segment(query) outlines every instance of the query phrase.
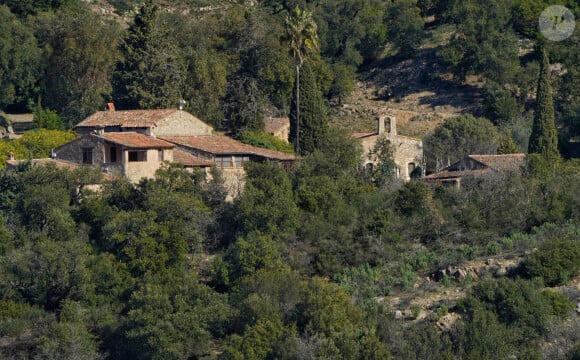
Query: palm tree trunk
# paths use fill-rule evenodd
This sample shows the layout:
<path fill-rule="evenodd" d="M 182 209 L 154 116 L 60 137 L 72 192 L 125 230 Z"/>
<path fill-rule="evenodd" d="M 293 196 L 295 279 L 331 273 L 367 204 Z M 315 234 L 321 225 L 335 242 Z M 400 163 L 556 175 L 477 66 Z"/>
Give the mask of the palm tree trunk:
<path fill-rule="evenodd" d="M 296 135 L 295 142 L 296 140 L 295 148 L 295 152 L 297 156 L 300 154 L 300 88 L 299 84 L 300 78 L 300 65 L 298 62 L 296 65 Z"/>

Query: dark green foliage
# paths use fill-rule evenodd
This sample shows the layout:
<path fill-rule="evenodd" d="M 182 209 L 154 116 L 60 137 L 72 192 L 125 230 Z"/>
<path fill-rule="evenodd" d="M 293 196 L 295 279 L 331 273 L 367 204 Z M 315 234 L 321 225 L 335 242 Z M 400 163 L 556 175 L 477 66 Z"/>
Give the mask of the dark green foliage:
<path fill-rule="evenodd" d="M 448 7 L 446 18 L 457 26 L 457 32 L 452 40 L 442 51 L 442 56 L 453 72 L 460 80 L 464 80 L 467 75 L 474 74 L 482 74 L 486 78 L 501 84 L 507 83 L 514 75 L 518 68 L 518 45 L 517 38 L 510 25 L 511 15 L 510 3 L 502 0 L 491 0 L 483 4 L 476 0 L 454 0 Z"/>
<path fill-rule="evenodd" d="M 282 39 L 283 30 L 280 24 L 265 11 L 246 11 L 240 8 L 233 8 L 227 15 L 229 21 L 236 24 L 236 28 L 229 29 L 232 45 L 230 49 L 232 60 L 230 64 L 234 69 L 228 79 L 227 91 L 223 100 L 226 118 L 225 127 L 238 135 L 244 131 L 264 131 L 264 117 L 268 110 L 274 107 L 283 109 L 287 107 L 294 81 L 294 64 L 286 49 L 286 45 Z"/>
<path fill-rule="evenodd" d="M 245 75 L 241 75 L 234 79 L 230 80 L 228 93 L 225 99 L 227 106 L 226 116 L 229 118 L 228 129 L 237 135 L 244 131 L 252 131 L 259 132 L 264 130 L 265 96 L 260 92 L 258 81 L 254 78 Z"/>
<path fill-rule="evenodd" d="M 416 6 L 416 2 L 407 0 L 396 0 L 388 8 L 388 40 L 393 43 L 399 54 L 402 58 L 408 58 L 412 57 L 420 46 L 424 37 L 423 28 L 423 20 L 420 14 L 420 9 Z"/>
<path fill-rule="evenodd" d="M 63 119 L 68 129 L 97 110 L 102 109 L 111 92 L 110 78 L 118 55 L 117 47 L 120 29 L 118 25 L 105 21 L 82 2 L 80 5 L 65 7 L 53 13 L 44 13 L 36 18 L 34 25 L 36 36 L 43 50 L 43 56 L 46 62 L 46 67 L 41 88 L 41 94 L 42 106 L 55 110 Z"/>
<path fill-rule="evenodd" d="M 11 10 L 13 12 L 24 18 L 28 15 L 36 14 L 40 12 L 57 9 L 65 5 L 72 4 L 74 3 L 74 0 L 1 0 L 0 4 L 8 6 Z"/>
<path fill-rule="evenodd" d="M 91 193 L 84 185 L 101 181 L 94 173 L 37 167 L 1 177 L 6 200 L 2 208 L 4 219 L 0 232 L 0 322 L 0 355 L 27 357 L 32 353 L 48 358 L 82 356 L 93 360 L 106 353 L 112 359 L 133 358 L 158 359 L 211 357 L 219 350 L 223 358 L 253 357 L 287 359 L 322 356 L 347 359 L 400 358 L 410 359 L 495 358 L 509 355 L 535 359 L 552 328 L 568 317 L 573 306 L 564 294 L 544 291 L 537 284 L 524 280 L 472 279 L 475 288 L 456 308 L 447 302 L 437 306 L 439 316 L 458 311 L 464 316 L 447 332 L 439 333 L 430 321 L 410 325 L 391 318 L 390 309 L 376 299 L 415 287 L 418 278 L 457 259 L 476 259 L 494 246 L 496 252 L 539 248 L 528 256 L 551 260 L 532 263 L 548 274 L 547 268 L 574 268 L 567 261 L 579 259 L 578 254 L 554 239 L 576 239 L 578 214 L 577 164 L 563 163 L 556 175 L 527 173 L 526 177 L 499 174 L 463 184 L 461 189 L 429 189 L 419 182 L 410 182 L 395 190 L 382 190 L 365 183 L 356 168 L 361 158 L 346 133 L 332 131 L 321 149 L 302 159 L 289 174 L 272 164 L 249 164 L 246 190 L 233 206 L 223 202 L 218 184 L 206 187 L 197 174 L 189 174 L 177 165 L 164 167 L 153 178 L 134 185 L 120 179 L 108 180 L 100 193 Z M 527 222 L 542 208 L 555 223 L 531 230 Z M 229 226 L 238 232 L 213 230 Z M 501 237 L 514 231 L 527 232 L 517 235 Z M 332 281 L 310 275 L 325 274 Z"/>
<path fill-rule="evenodd" d="M 300 82 L 300 120 L 299 133 L 301 154 L 307 154 L 311 153 L 320 147 L 326 136 L 327 132 L 327 109 L 315 77 L 309 62 L 305 62 L 301 69 Z M 296 113 L 291 110 L 290 117 L 291 126 L 290 137 L 290 141 L 296 142 Z M 295 93 L 291 105 L 291 109 L 294 109 L 296 105 L 296 95 Z"/>
<path fill-rule="evenodd" d="M 384 20 L 386 13 L 386 7 L 383 3 L 366 0 L 362 1 L 342 0 L 331 0 L 323 3 L 316 10 L 315 14 L 320 40 L 320 46 L 322 54 L 333 61 L 337 61 L 341 64 L 354 69 L 362 63 L 374 60 L 379 54 L 386 42 L 388 26 L 385 26 Z"/>
<path fill-rule="evenodd" d="M 114 6 L 115 6 L 116 12 L 120 15 L 122 15 L 129 11 L 134 9 L 135 4 L 135 0 L 107 0 L 108 3 Z"/>
<path fill-rule="evenodd" d="M 394 154 L 394 149 L 390 141 L 385 137 L 379 137 L 377 140 L 373 149 L 369 154 L 370 165 L 367 165 L 366 174 L 371 182 L 375 184 L 378 187 L 382 187 L 395 179 L 397 169 L 393 158 Z"/>
<path fill-rule="evenodd" d="M 272 267 L 269 269 L 260 269 L 254 272 L 248 274 L 244 277 L 239 279 L 232 291 L 230 298 L 231 302 L 237 305 L 242 305 L 242 311 L 240 311 L 235 327 L 241 329 L 247 325 L 253 324 L 256 320 L 266 317 L 280 317 L 286 323 L 293 322 L 296 314 L 296 307 L 300 302 L 303 296 L 302 287 L 302 279 L 300 274 L 285 267 L 280 267 L 276 269 Z"/>
<path fill-rule="evenodd" d="M 23 246 L 7 254 L 0 272 L 2 283 L 0 291 L 5 299 L 10 299 L 16 301 L 24 301 L 41 306 L 49 311 L 53 311 L 61 307 L 65 299 L 81 300 L 88 277 L 86 265 L 87 258 L 90 252 L 89 246 L 81 240 L 72 240 L 56 241 L 40 236 L 34 243 Z"/>
<path fill-rule="evenodd" d="M 425 154 L 428 171 L 438 171 L 445 167 L 458 161 L 464 157 L 471 154 L 495 154 L 498 146 L 498 139 L 499 135 L 497 130 L 490 121 L 484 118 L 476 118 L 470 115 L 465 115 L 448 119 L 443 123 L 437 126 L 433 133 L 425 139 Z"/>
<path fill-rule="evenodd" d="M 223 46 L 224 37 L 234 29 L 223 29 L 225 23 L 229 23 L 230 12 L 226 12 L 224 19 L 220 20 L 215 16 L 211 16 L 195 19 L 188 16 L 176 13 L 164 13 L 160 16 L 167 25 L 170 37 L 177 43 L 186 64 L 186 81 L 182 82 L 181 96 L 186 102 L 183 108 L 217 129 L 222 128 L 224 117 L 224 109 L 221 103 L 222 98 L 226 93 L 230 62 L 236 62 L 233 58 L 227 54 Z"/>
<path fill-rule="evenodd" d="M 78 359 L 97 360 L 101 357 L 97 348 L 97 338 L 89 331 L 87 311 L 80 303 L 67 300 L 64 304 L 60 314 L 58 323 L 51 324 L 48 335 L 42 338 L 38 348 L 36 356 L 40 359 L 52 359 L 57 358 L 61 359 L 74 360 Z"/>
<path fill-rule="evenodd" d="M 440 332 L 437 328 L 426 322 L 415 322 L 404 328 L 399 328 L 396 326 L 397 320 L 393 319 L 383 319 L 381 326 L 380 324 L 381 336 L 389 345 L 394 359 L 405 359 L 420 360 L 425 359 L 448 360 L 453 360 L 457 359 L 452 355 L 452 345 L 450 335 L 444 332 Z"/>
<path fill-rule="evenodd" d="M 562 293 L 549 290 L 544 290 L 541 294 L 551 306 L 554 315 L 558 316 L 562 318 L 567 318 L 571 312 L 574 308 L 574 304 L 564 295 Z"/>
<path fill-rule="evenodd" d="M 506 132 L 504 132 L 500 135 L 499 142 L 497 153 L 500 154 L 511 154 L 520 153 L 521 151 L 520 149 L 513 139 L 510 133 Z"/>
<path fill-rule="evenodd" d="M 539 292 L 533 284 L 524 280 L 519 280 L 499 279 L 501 280 L 487 280 L 475 286 L 471 295 L 458 305 L 460 311 L 467 316 L 466 322 L 460 329 L 459 335 L 462 346 L 462 353 L 469 357 L 475 356 L 479 358 L 492 359 L 510 354 L 525 358 L 540 358 L 538 345 L 535 340 L 545 333 L 549 316 L 557 314 L 562 317 L 562 312 L 560 304 L 562 300 L 555 301 L 555 297 L 547 296 Z"/>
<path fill-rule="evenodd" d="M 243 238 L 238 239 L 228 250 L 225 257 L 230 266 L 228 273 L 230 282 L 232 282 L 244 276 L 250 275 L 262 269 L 269 271 L 276 271 L 285 267 L 278 249 L 278 244 L 269 236 L 256 233 L 253 233 Z"/>
<path fill-rule="evenodd" d="M 273 164 L 255 164 L 251 163 L 246 166 L 247 178 L 244 191 L 236 203 L 236 217 L 243 233 L 249 233 L 255 231 L 274 236 L 292 232 L 298 225 L 298 210 L 293 200 L 291 186 L 288 176 L 281 168 Z"/>
<path fill-rule="evenodd" d="M 246 131 L 241 134 L 240 140 L 244 143 L 260 147 L 265 148 L 271 149 L 288 153 L 293 153 L 294 151 L 292 145 L 270 134 L 263 132 Z"/>
<path fill-rule="evenodd" d="M 567 238 L 557 238 L 551 239 L 541 244 L 538 250 L 529 255 L 523 263 L 523 272 L 528 278 L 541 277 L 547 285 L 554 286 L 567 283 L 571 278 L 575 277 L 580 269 L 580 244 L 574 236 Z"/>
<path fill-rule="evenodd" d="M 550 82 L 550 74 L 548 58 L 546 53 L 542 47 L 541 53 L 542 58 L 536 96 L 536 105 L 533 126 L 528 149 L 529 153 L 538 153 L 550 161 L 555 161 L 559 159 L 560 155 L 558 149 L 558 134 L 555 126 L 554 113 L 554 107 L 552 90 Z"/>
<path fill-rule="evenodd" d="M 539 334 L 545 329 L 547 317 L 553 312 L 549 304 L 534 287 L 532 283 L 522 280 L 501 279 L 485 281 L 473 288 L 473 297 L 482 302 L 483 305 L 497 315 L 499 321 L 508 326 L 516 326 L 521 327 L 526 332 L 528 328 Z"/>
<path fill-rule="evenodd" d="M 18 105 L 21 110 L 26 110 L 35 100 L 36 91 L 35 87 L 40 77 L 41 71 L 41 54 L 31 29 L 23 24 L 6 6 L 0 5 L 0 109 L 6 109 L 7 106 L 14 105 Z"/>
<path fill-rule="evenodd" d="M 508 124 L 520 114 L 522 110 L 513 91 L 504 88 L 493 82 L 490 82 L 485 85 L 484 94 L 483 109 L 485 117 L 493 121 L 497 126 L 504 126 Z"/>
<path fill-rule="evenodd" d="M 580 173 L 577 161 L 551 161 L 538 154 L 530 155 L 523 175 L 497 172 L 462 182 L 461 188 L 430 188 L 417 181 L 405 184 L 390 180 L 393 148 L 381 141 L 372 159 L 382 164 L 370 175 L 362 170 L 362 148 L 349 129 L 324 125 L 327 104 L 346 100 L 357 79 L 369 84 L 366 70 L 393 66 L 395 50 L 411 64 L 423 59 L 423 52 L 444 57 L 448 67 L 433 55 L 433 77 L 451 70 L 459 77 L 474 73 L 484 85 L 482 110 L 493 122 L 468 116 L 448 120 L 424 141 L 431 172 L 470 153 L 510 153 L 526 149 L 531 128 L 530 95 L 535 93 L 538 65 L 531 54 L 516 58 L 517 48 L 529 49 L 526 37 L 517 45 L 512 32 L 533 38 L 544 0 L 510 2 L 329 0 L 311 8 L 310 2 L 269 0 L 252 5 L 235 4 L 182 14 L 188 5 L 217 5 L 215 1 L 162 1 L 175 6 L 176 12 L 155 11 L 155 2 L 148 1 L 127 30 L 105 21 L 83 3 L 62 5 L 65 1 L 6 1 L 22 20 L 1 7 L 5 30 L 0 68 L 5 110 L 53 109 L 69 126 L 112 100 L 119 108 L 176 107 L 180 97 L 187 101 L 183 107 L 219 130 L 230 129 L 248 143 L 280 149 L 289 148 L 260 133 L 241 130 L 261 129 L 264 116 L 284 116 L 295 111 L 289 101 L 295 84 L 303 91 L 300 102 L 315 110 L 303 109 L 306 153 L 288 170 L 269 163 L 247 165 L 246 189 L 232 202 L 227 201 L 224 180 L 228 174 L 212 168 L 209 184 L 201 172 L 191 174 L 178 165 L 163 166 L 153 178 L 133 184 L 121 178 L 103 180 L 98 170 L 65 171 L 25 163 L 16 172 L 0 173 L 0 359 L 216 359 L 501 359 L 505 358 L 538 359 L 548 353 L 574 356 L 571 289 L 542 289 L 540 276 L 548 286 L 564 284 L 577 275 L 577 243 L 580 214 Z M 553 62 L 562 62 L 566 71 L 553 79 L 555 119 L 563 140 L 579 135 L 577 35 L 563 43 L 547 43 Z M 526 260 L 516 275 L 537 280 L 470 278 L 460 283 L 447 277 L 440 283 L 420 281 L 434 271 L 484 257 L 518 256 L 526 252 Z M 297 84 L 294 79 L 297 58 L 292 59 L 284 32 L 285 16 L 299 5 L 316 22 L 320 48 L 300 49 L 307 60 Z M 446 300 L 427 309 L 408 303 L 412 317 L 431 311 L 425 320 L 394 319 L 391 298 L 439 292 L 444 286 L 475 286 L 457 306 Z M 73 138 L 75 134 L 42 129 L 0 144 L 0 162 L 10 150 L 20 158 L 47 156 L 52 148 Z M 462 316 L 444 332 L 434 324 L 436 316 L 454 317 L 458 311 Z M 131 10 L 138 0 L 112 1 L 120 12 Z M 120 63 L 114 78 L 117 93 L 112 97 L 111 70 L 116 59 Z M 457 29 L 447 46 L 431 42 Z M 41 116 L 40 128 L 57 126 Z M 429 22 L 425 30 L 418 8 Z M 435 34 L 423 45 L 422 35 Z M 446 91 L 444 80 L 438 90 Z"/>
<path fill-rule="evenodd" d="M 516 32 L 527 37 L 533 38 L 538 37 L 538 19 L 543 11 L 549 6 L 555 4 L 545 0 L 518 0 L 513 3 L 512 11 L 513 23 L 513 27 Z"/>
<path fill-rule="evenodd" d="M 128 305 L 127 322 L 124 336 L 127 342 L 123 349 L 125 358 L 160 359 L 179 359 L 204 356 L 210 352 L 211 329 L 218 330 L 225 324 L 229 315 L 229 309 L 225 302 L 223 297 L 213 292 L 199 281 L 190 269 L 184 268 L 181 272 L 169 277 L 147 276 L 131 295 Z"/>
<path fill-rule="evenodd" d="M 469 319 L 465 325 L 459 329 L 461 345 L 462 347 L 461 352 L 470 357 L 484 359 L 493 359 L 515 353 L 513 336 L 505 325 L 499 322 L 498 317 L 495 313 L 487 311 L 479 304 L 475 305 L 471 305 Z"/>
<path fill-rule="evenodd" d="M 569 356 L 570 360 L 579 360 L 580 358 L 580 344 L 576 344 L 571 351 Z"/>
<path fill-rule="evenodd" d="M 446 6 L 448 6 L 448 1 L 444 0 L 418 0 L 417 5 L 421 10 L 422 16 L 426 16 L 433 15 L 437 17 L 441 16 L 444 11 L 446 10 Z"/>
<path fill-rule="evenodd" d="M 154 0 L 146 0 L 134 19 L 120 45 L 121 58 L 113 75 L 113 100 L 120 109 L 150 109 L 172 107 L 176 107 L 181 98 L 180 93 L 185 75 L 185 65 L 176 43 L 169 35 L 167 25 L 160 21 L 158 6 Z"/>
<path fill-rule="evenodd" d="M 402 214 L 402 215 L 409 216 L 416 214 L 424 214 L 428 209 L 428 200 L 429 192 L 426 186 L 420 182 L 409 182 L 396 192 L 394 203 L 396 210 Z"/>
<path fill-rule="evenodd" d="M 44 110 L 39 107 L 35 112 L 33 120 L 36 128 L 40 129 L 57 130 L 63 130 L 64 128 L 63 123 L 57 113 L 49 109 Z"/>
<path fill-rule="evenodd" d="M 297 323 L 301 331 L 314 334 L 320 334 L 329 339 L 337 348 L 344 358 L 354 358 L 358 350 L 356 338 L 362 326 L 362 314 L 360 310 L 353 305 L 345 292 L 335 284 L 329 283 L 325 280 L 320 278 L 314 278 L 305 286 L 305 297 L 303 302 L 300 306 Z"/>
<path fill-rule="evenodd" d="M 295 191 L 297 202 L 301 209 L 319 215 L 326 217 L 333 215 L 335 210 L 343 204 L 343 203 L 338 194 L 339 190 L 335 181 L 331 178 L 327 176 L 313 176 L 300 179 L 297 179 L 297 182 Z"/>
<path fill-rule="evenodd" d="M 189 64 L 188 69 L 188 77 L 191 79 L 184 86 L 184 91 L 183 96 L 188 102 L 186 105 L 193 113 L 205 122 L 217 128 L 221 127 L 224 116 L 220 103 L 220 98 L 226 94 L 226 72 L 227 63 L 225 58 L 216 51 L 212 49 L 207 50 L 200 47 L 186 52 L 186 60 Z"/>
<path fill-rule="evenodd" d="M 251 326 L 247 327 L 241 336 L 237 335 L 231 336 L 225 348 L 224 354 L 220 357 L 227 360 L 240 359 L 264 359 L 275 358 L 276 348 L 292 333 L 290 329 L 284 327 L 280 319 L 274 318 L 265 318 L 259 320 Z"/>
<path fill-rule="evenodd" d="M 329 96 L 332 97 L 338 98 L 339 102 L 342 102 L 344 98 L 348 96 L 352 92 L 353 86 L 353 82 L 354 74 L 351 68 L 345 65 L 339 63 L 333 65 L 332 69 L 335 76 L 332 82 L 331 86 L 329 90 Z"/>
<path fill-rule="evenodd" d="M 22 302 L 17 302 L 4 299 L 0 301 L 0 337 L 11 340 L 3 343 L 0 347 L 0 356 L 7 359 L 30 358 L 40 343 L 41 339 L 48 337 L 50 334 L 50 328 L 56 322 L 54 314 L 45 311 L 37 306 Z"/>

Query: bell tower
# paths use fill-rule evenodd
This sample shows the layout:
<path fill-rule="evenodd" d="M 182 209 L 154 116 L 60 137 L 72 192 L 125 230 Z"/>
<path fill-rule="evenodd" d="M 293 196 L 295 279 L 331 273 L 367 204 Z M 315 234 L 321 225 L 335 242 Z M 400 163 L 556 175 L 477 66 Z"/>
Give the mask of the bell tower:
<path fill-rule="evenodd" d="M 388 135 L 386 136 L 391 139 L 397 137 L 396 120 L 396 116 L 383 114 L 378 117 L 378 134 L 380 135 L 384 133 Z"/>

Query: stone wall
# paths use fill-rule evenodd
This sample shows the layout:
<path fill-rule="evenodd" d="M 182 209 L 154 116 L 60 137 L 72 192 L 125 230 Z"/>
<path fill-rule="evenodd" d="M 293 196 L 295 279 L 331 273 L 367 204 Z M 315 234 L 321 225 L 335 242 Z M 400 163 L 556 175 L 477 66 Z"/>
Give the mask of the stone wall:
<path fill-rule="evenodd" d="M 87 136 L 89 137 L 81 137 L 59 147 L 54 150 L 57 159 L 63 160 L 78 164 L 83 164 L 83 148 L 92 148 L 92 166 L 102 166 L 105 162 L 105 157 L 104 144 L 99 138 Z"/>
<path fill-rule="evenodd" d="M 164 149 L 164 160 L 160 162 L 159 157 L 158 149 L 150 149 L 146 151 L 146 155 L 147 161 L 142 161 L 128 162 L 128 150 L 123 150 L 123 158 L 122 160 L 125 174 L 131 182 L 136 183 L 142 178 L 155 178 L 155 173 L 161 166 L 164 161 L 173 161 L 173 151 L 168 149 Z"/>
<path fill-rule="evenodd" d="M 227 191 L 226 201 L 232 201 L 239 196 L 242 192 L 245 186 L 245 178 L 246 176 L 244 168 L 225 168 L 220 170 L 222 170 L 222 174 L 224 181 L 224 186 Z"/>
<path fill-rule="evenodd" d="M 128 149 L 123 148 L 119 145 L 115 146 L 117 149 L 117 161 L 114 163 L 110 162 L 110 146 L 100 139 L 92 136 L 86 136 L 74 140 L 55 149 L 57 159 L 83 165 L 83 148 L 91 148 L 93 160 L 91 165 L 111 173 L 121 173 L 127 176 L 130 181 L 135 183 L 144 177 L 149 178 L 153 178 L 157 169 L 162 165 L 163 161 L 173 162 L 173 149 L 163 149 L 163 159 L 159 160 L 159 149 L 155 149 L 141 150 L 146 152 L 146 161 L 137 161 L 129 162 Z"/>
<path fill-rule="evenodd" d="M 153 131 L 153 136 L 188 136 L 211 135 L 213 130 L 212 127 L 204 123 L 194 116 L 184 111 L 176 111 L 161 121 Z"/>
<path fill-rule="evenodd" d="M 415 139 L 402 136 L 397 136 L 392 143 L 395 148 L 394 160 L 398 168 L 398 177 L 407 181 L 411 179 L 411 173 L 415 167 L 423 167 L 423 146 L 422 141 Z M 414 164 L 411 169 L 410 164 Z"/>
<path fill-rule="evenodd" d="M 407 181 L 411 180 L 411 173 L 415 167 L 423 167 L 423 145 L 421 140 L 409 137 L 398 135 L 396 125 L 396 117 L 388 115 L 379 115 L 378 120 L 377 133 L 372 133 L 364 134 L 359 137 L 363 148 L 363 166 L 373 162 L 369 159 L 369 155 L 373 150 L 377 141 L 380 137 L 384 137 L 388 139 L 393 148 L 394 154 L 393 159 L 397 167 L 397 177 L 402 180 Z"/>

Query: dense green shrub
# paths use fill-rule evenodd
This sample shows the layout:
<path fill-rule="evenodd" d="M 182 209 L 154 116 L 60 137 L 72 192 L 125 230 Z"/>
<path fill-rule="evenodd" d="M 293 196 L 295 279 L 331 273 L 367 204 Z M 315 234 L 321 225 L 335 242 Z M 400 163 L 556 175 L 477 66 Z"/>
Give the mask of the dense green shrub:
<path fill-rule="evenodd" d="M 291 144 L 280 139 L 270 134 L 264 132 L 252 131 L 246 131 L 241 134 L 240 140 L 244 143 L 255 146 L 279 151 L 287 153 L 295 153 Z"/>
<path fill-rule="evenodd" d="M 530 254 L 523 263 L 523 272 L 528 278 L 541 277 L 547 285 L 554 286 L 566 283 L 580 271 L 580 243 L 577 238 L 557 238 L 548 240 L 539 246 L 537 250 Z"/>

